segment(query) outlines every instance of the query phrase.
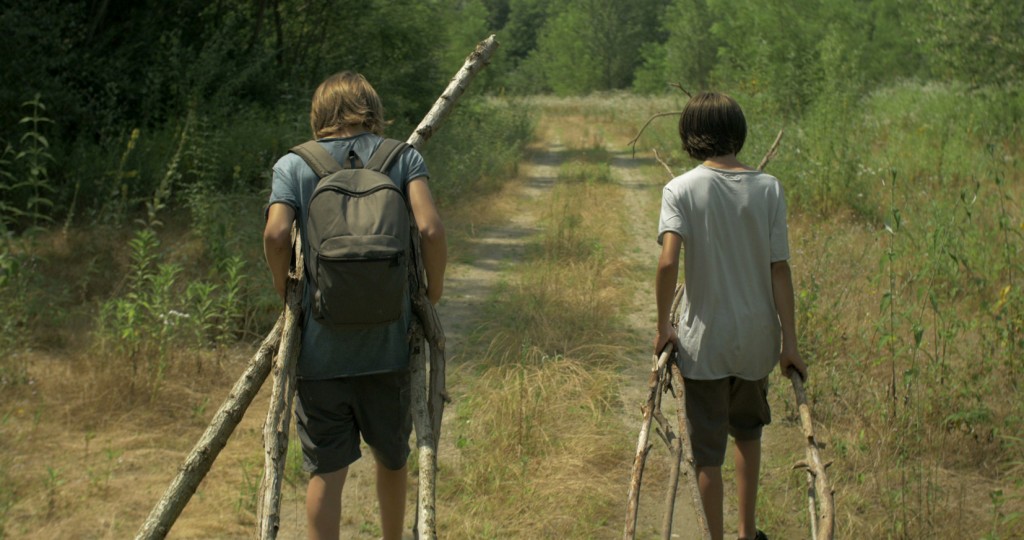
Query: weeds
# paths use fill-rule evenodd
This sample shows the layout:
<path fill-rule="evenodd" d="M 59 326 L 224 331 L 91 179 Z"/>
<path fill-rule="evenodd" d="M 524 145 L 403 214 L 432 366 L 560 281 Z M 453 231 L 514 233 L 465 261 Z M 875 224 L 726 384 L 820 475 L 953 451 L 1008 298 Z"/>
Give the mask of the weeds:
<path fill-rule="evenodd" d="M 240 464 L 241 474 L 235 508 L 240 517 L 246 517 L 255 513 L 258 499 L 259 486 L 261 478 L 259 467 L 249 460 L 245 460 Z"/>
<path fill-rule="evenodd" d="M 62 471 L 60 469 L 52 467 L 47 467 L 47 475 L 44 480 L 45 489 L 47 504 L 47 517 L 52 518 L 55 514 L 58 508 L 59 500 L 59 491 L 66 481 L 61 475 Z"/>
<path fill-rule="evenodd" d="M 573 359 L 549 357 L 525 364 L 509 363 L 469 378 L 473 381 L 460 401 L 454 428 L 459 444 L 460 467 L 450 473 L 449 480 L 438 485 L 440 498 L 459 508 L 459 516 L 446 518 L 451 522 L 441 525 L 452 537 L 588 537 L 600 530 L 604 515 L 617 515 L 620 477 L 608 468 L 628 451 L 629 442 L 626 433 L 605 420 L 618 401 L 616 376 Z M 576 500 L 576 507 L 569 509 L 557 501 Z"/>
<path fill-rule="evenodd" d="M 24 147 L 14 156 L 14 160 L 24 160 L 27 170 L 24 179 L 14 185 L 14 189 L 24 189 L 29 192 L 25 203 L 24 216 L 30 220 L 33 226 L 53 221 L 49 214 L 54 205 L 53 201 L 47 197 L 55 191 L 49 180 L 48 165 L 55 160 L 50 151 L 50 143 L 41 131 L 43 124 L 53 124 L 52 120 L 44 116 L 46 108 L 41 100 L 41 96 L 37 93 L 33 100 L 23 103 L 24 107 L 31 107 L 31 114 L 21 119 L 19 123 L 30 125 L 19 141 Z"/>
<path fill-rule="evenodd" d="M 139 175 L 138 169 L 128 169 L 129 159 L 136 148 L 141 132 L 136 128 L 131 131 L 127 142 L 118 162 L 117 168 L 109 174 L 108 182 L 111 187 L 107 196 L 107 201 L 101 214 L 104 220 L 117 225 L 123 223 L 129 210 L 129 180 L 137 179 Z"/>

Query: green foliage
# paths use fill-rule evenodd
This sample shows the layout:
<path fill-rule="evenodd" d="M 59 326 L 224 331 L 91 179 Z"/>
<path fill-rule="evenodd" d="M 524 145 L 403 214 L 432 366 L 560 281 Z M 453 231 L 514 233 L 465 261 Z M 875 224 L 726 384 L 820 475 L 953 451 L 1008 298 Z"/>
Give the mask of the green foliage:
<path fill-rule="evenodd" d="M 597 90 L 607 90 L 628 87 L 632 81 L 633 72 L 639 62 L 638 51 L 647 38 L 649 29 L 660 10 L 662 2 L 651 0 L 627 3 L 610 0 L 574 0 L 563 5 L 549 17 L 539 35 L 536 50 L 531 54 L 536 63 L 531 68 L 540 70 L 546 83 L 545 87 L 530 90 L 549 89 L 560 95 L 584 94 Z"/>
<path fill-rule="evenodd" d="M 660 25 L 668 37 L 662 42 L 647 42 L 641 50 L 643 64 L 637 68 L 634 89 L 643 92 L 663 92 L 669 89 L 669 84 L 678 83 L 692 93 L 708 88 L 710 73 L 715 61 L 718 45 L 711 33 L 712 15 L 705 0 L 675 0 L 667 8 Z"/>
<path fill-rule="evenodd" d="M 426 146 L 424 154 L 432 176 L 436 180 L 431 183 L 432 193 L 441 204 L 450 205 L 499 185 L 500 181 L 515 170 L 522 151 L 532 132 L 533 124 L 524 107 L 516 102 L 502 102 L 469 98 L 461 103 L 438 134 Z"/>
<path fill-rule="evenodd" d="M 6 537 L 6 525 L 9 519 L 8 514 L 10 510 L 17 501 L 16 493 L 8 472 L 8 466 L 5 459 L 0 465 L 0 540 Z"/>
<path fill-rule="evenodd" d="M 1000 85 L 1020 81 L 1023 74 L 1020 60 L 1024 55 L 1024 36 L 1021 31 L 1021 23 L 1024 19 L 1024 4 L 1017 2 L 1003 2 L 995 0 L 972 0 L 968 1 L 928 0 L 924 8 L 922 39 L 933 53 L 933 63 L 937 72 L 943 76 L 977 85 Z"/>
<path fill-rule="evenodd" d="M 46 109 L 38 92 L 33 99 L 21 105 L 31 109 L 29 115 L 20 119 L 19 124 L 24 125 L 24 131 L 19 140 L 19 150 L 15 149 L 10 143 L 6 143 L 0 155 L 0 217 L 0 233 L 6 234 L 10 230 L 52 221 L 50 214 L 55 203 L 48 197 L 55 191 L 49 177 L 50 164 L 54 162 L 49 140 L 42 132 L 44 124 L 54 124 L 45 114 Z"/>

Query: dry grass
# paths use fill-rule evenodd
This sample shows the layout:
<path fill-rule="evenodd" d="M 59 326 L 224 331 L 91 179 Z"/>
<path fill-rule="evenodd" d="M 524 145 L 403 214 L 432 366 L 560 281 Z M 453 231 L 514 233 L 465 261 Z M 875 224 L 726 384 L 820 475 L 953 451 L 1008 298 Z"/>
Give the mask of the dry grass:
<path fill-rule="evenodd" d="M 247 350 L 226 351 L 220 368 L 213 362 L 199 377 L 190 363 L 169 371 L 165 383 L 151 402 L 149 392 L 127 392 L 127 374 L 103 365 L 105 358 L 35 355 L 29 360 L 32 385 L 4 396 L 4 420 L 0 426 L 0 448 L 4 457 L 0 489 L 14 495 L 14 503 L 7 509 L 3 531 L 11 538 L 122 538 L 133 535 L 224 397 L 235 373 L 240 372 Z M 245 494 L 245 471 L 258 478 L 262 461 L 259 438 L 260 406 L 256 406 L 243 422 L 174 529 L 175 537 L 246 537 L 254 522 L 250 510 L 236 504 Z"/>
<path fill-rule="evenodd" d="M 524 199 L 514 190 L 500 194 L 500 203 L 482 205 L 504 210 L 498 223 L 530 213 L 540 230 L 526 249 L 526 256 L 496 289 L 473 346 L 459 357 L 475 359 L 459 365 L 452 373 L 450 388 L 459 388 L 450 431 L 456 447 L 442 457 L 440 529 L 453 538 L 576 538 L 613 536 L 619 530 L 624 478 L 631 458 L 631 434 L 621 429 L 620 369 L 624 360 L 626 336 L 621 329 L 622 309 L 628 297 L 620 284 L 627 265 L 624 259 L 625 230 L 618 188 L 580 178 L 563 178 L 537 199 Z M 570 122 L 558 122 L 559 135 L 554 135 L 552 123 L 540 122 L 541 137 L 574 135 L 563 156 L 589 163 L 604 134 L 597 128 L 581 135 Z"/>
<path fill-rule="evenodd" d="M 487 367 L 462 367 L 472 373 L 456 373 L 460 391 L 450 436 L 456 438 L 458 467 L 447 471 L 442 462 L 446 482 L 440 483 L 440 503 L 444 508 L 438 528 L 452 538 L 570 538 L 591 537 L 609 525 L 607 518 L 618 514 L 622 458 L 628 451 L 629 440 L 617 425 L 606 420 L 617 411 L 618 388 L 615 374 L 576 359 L 562 357 Z"/>
<path fill-rule="evenodd" d="M 1023 273 L 989 271 L 1019 258 L 1024 182 L 1010 161 L 1002 170 L 1005 208 L 1000 211 L 990 183 L 984 185 L 969 221 L 956 201 L 964 187 L 970 200 L 973 178 L 911 175 L 914 185 L 902 185 L 895 202 L 905 219 L 902 234 L 890 236 L 874 217 L 890 211 L 813 213 L 791 208 L 790 234 L 802 348 L 811 365 L 810 396 L 838 498 L 837 538 L 1011 538 L 1021 526 L 1024 513 L 1024 407 L 1018 391 L 1024 363 L 1012 343 Z M 472 261 L 474 229 L 510 222 L 528 223 L 537 230 L 519 263 L 479 314 L 479 329 L 451 367 L 449 387 L 456 399 L 445 436 L 455 446 L 441 453 L 440 529 L 453 538 L 615 537 L 620 534 L 626 484 L 636 432 L 623 427 L 619 371 L 647 342 L 620 330 L 635 289 L 648 286 L 653 265 L 638 269 L 621 201 L 622 185 L 586 181 L 602 172 L 592 168 L 608 141 L 626 141 L 651 113 L 682 108 L 681 99 L 646 100 L 615 95 L 573 100 L 537 99 L 539 140 L 561 142 L 565 181 L 538 199 L 522 200 L 523 179 L 512 180 L 499 192 L 473 199 L 463 208 L 443 208 L 455 259 Z M 69 239 L 42 239 L 33 247 L 38 275 L 67 285 L 57 297 L 79 307 L 44 321 L 46 299 L 27 297 L 35 306 L 24 330 L 27 347 L 2 362 L 25 367 L 27 383 L 5 386 L 0 394 L 0 536 L 15 538 L 122 538 L 133 534 L 252 352 L 246 349 L 173 356 L 158 392 L 130 378 L 125 362 L 96 354 L 82 335 L 92 326 L 88 313 L 117 285 L 107 279 L 125 258 L 125 236 L 72 234 Z M 266 399 L 262 394 L 174 530 L 175 537 L 245 537 L 252 530 L 251 495 L 260 460 L 259 426 Z M 789 468 L 803 454 L 794 430 L 789 387 L 775 383 L 770 394 L 775 420 L 764 466 L 758 519 L 774 537 L 798 537 L 807 531 L 803 474 Z M 673 147 L 670 127 L 660 126 L 637 149 Z M 657 219 L 659 183 L 642 193 L 644 219 Z M 655 490 L 665 468 L 654 458 L 644 482 Z M 79 261 L 70 246 L 89 241 L 86 252 L 112 254 Z M 1020 140 L 999 142 L 999 148 L 1020 158 Z M 866 156 L 865 170 L 885 168 Z M 896 302 L 884 307 L 881 299 L 891 291 Z M 885 194 L 871 193 L 867 200 L 886 200 Z M 1000 235 L 1000 215 L 1010 227 Z M 663 169 L 649 169 L 660 181 Z"/>

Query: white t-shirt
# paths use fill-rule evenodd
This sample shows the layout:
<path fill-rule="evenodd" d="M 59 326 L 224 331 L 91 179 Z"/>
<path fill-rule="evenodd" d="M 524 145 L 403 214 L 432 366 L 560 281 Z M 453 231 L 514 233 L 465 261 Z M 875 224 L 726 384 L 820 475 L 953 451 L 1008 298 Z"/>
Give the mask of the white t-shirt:
<path fill-rule="evenodd" d="M 758 171 L 725 171 L 700 165 L 669 182 L 664 188 L 658 235 L 659 245 L 666 231 L 679 234 L 683 242 L 683 268 L 685 279 L 685 292 L 678 334 L 681 342 L 680 362 L 684 376 L 691 379 L 710 380 L 734 376 L 748 380 L 758 380 L 768 375 L 778 361 L 781 344 L 781 328 L 773 298 L 770 265 L 789 258 L 786 202 L 781 184 L 775 177 Z"/>

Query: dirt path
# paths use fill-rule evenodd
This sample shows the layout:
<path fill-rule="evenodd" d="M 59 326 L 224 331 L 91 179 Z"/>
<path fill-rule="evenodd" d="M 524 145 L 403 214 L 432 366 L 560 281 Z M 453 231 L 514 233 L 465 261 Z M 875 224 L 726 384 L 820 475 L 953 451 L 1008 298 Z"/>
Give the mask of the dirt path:
<path fill-rule="evenodd" d="M 628 226 L 631 233 L 631 247 L 625 255 L 641 270 L 639 280 L 631 283 L 633 300 L 627 319 L 632 334 L 636 335 L 634 362 L 623 372 L 622 395 L 626 428 L 634 441 L 639 431 L 641 416 L 640 408 L 647 397 L 647 385 L 651 368 L 649 344 L 657 320 L 653 294 L 653 278 L 655 265 L 660 251 L 656 242 L 657 216 L 660 205 L 656 196 L 664 178 L 650 176 L 648 165 L 654 161 L 647 159 L 634 159 L 630 151 L 620 148 L 607 148 L 612 154 L 611 164 L 615 182 L 622 188 L 623 210 L 628 217 Z M 669 455 L 665 447 L 653 433 L 650 443 L 655 445 L 649 455 L 641 495 L 641 502 L 637 530 L 637 538 L 660 538 L 665 506 L 664 502 L 665 490 L 664 474 L 669 464 Z M 673 537 L 688 540 L 701 538 L 689 524 L 695 523 L 696 515 L 687 490 L 681 478 L 673 514 Z M 669 400 L 665 400 L 663 408 L 668 418 L 674 418 L 675 414 Z"/>

